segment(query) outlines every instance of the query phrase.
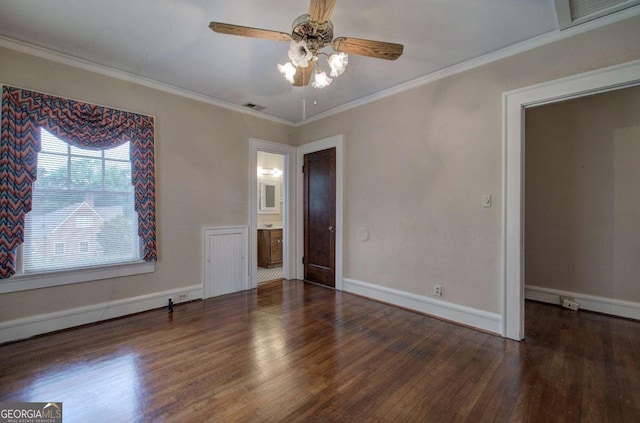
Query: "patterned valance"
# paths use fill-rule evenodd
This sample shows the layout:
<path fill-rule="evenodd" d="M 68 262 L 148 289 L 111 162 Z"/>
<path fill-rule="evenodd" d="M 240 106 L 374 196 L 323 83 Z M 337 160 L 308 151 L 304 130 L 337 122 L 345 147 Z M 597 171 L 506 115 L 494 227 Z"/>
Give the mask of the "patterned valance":
<path fill-rule="evenodd" d="M 15 248 L 24 241 L 24 217 L 31 209 L 32 186 L 37 176 L 37 154 L 40 149 L 40 126 L 76 147 L 95 149 L 111 148 L 130 141 L 130 149 L 132 172 L 132 183 L 135 194 L 135 207 L 138 217 L 138 233 L 143 242 L 143 260 L 148 261 L 157 261 L 155 219 L 154 131 L 153 117 L 104 107 L 17 88 L 2 86 L 2 112 L 0 136 L 0 278 L 5 278 L 15 274 Z"/>

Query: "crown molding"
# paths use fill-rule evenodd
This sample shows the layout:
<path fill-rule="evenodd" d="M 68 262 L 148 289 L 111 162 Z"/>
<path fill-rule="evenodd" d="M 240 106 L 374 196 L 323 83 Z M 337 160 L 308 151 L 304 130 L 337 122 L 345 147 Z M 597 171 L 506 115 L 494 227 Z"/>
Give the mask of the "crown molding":
<path fill-rule="evenodd" d="M 41 47 L 33 45 L 6 37 L 0 35 L 0 47 L 5 48 L 27 54 L 87 71 L 129 82 L 211 105 L 267 120 L 292 126 L 295 122 L 249 109 L 189 90 L 123 71 Z"/>
<path fill-rule="evenodd" d="M 303 121 L 297 121 L 294 126 L 299 127 L 382 99 L 387 97 L 420 87 L 451 76 L 527 51 L 608 25 L 640 15 L 640 6 L 636 6 L 575 26 L 562 30 L 556 30 L 461 63 L 443 69 L 381 91 L 312 116 Z"/>
<path fill-rule="evenodd" d="M 461 63 L 443 69 L 356 100 L 333 108 L 308 118 L 303 121 L 293 121 L 249 109 L 189 90 L 102 65 L 48 49 L 12 39 L 0 35 L 0 46 L 9 49 L 88 71 L 122 80 L 208 104 L 274 122 L 296 127 L 301 127 L 307 124 L 410 90 L 508 57 L 608 25 L 640 15 L 640 5 L 578 25 L 562 30 L 556 30 Z"/>

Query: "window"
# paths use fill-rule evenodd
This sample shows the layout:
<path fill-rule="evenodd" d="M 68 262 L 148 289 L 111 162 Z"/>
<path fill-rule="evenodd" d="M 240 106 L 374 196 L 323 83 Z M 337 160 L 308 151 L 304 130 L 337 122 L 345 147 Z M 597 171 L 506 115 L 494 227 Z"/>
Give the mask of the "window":
<path fill-rule="evenodd" d="M 87 241 L 80 241 L 78 246 L 78 250 L 80 254 L 85 254 L 89 252 L 89 242 Z"/>
<path fill-rule="evenodd" d="M 13 227 L 11 232 L 5 231 L 0 246 L 0 293 L 13 292 L 153 272 L 157 258 L 155 208 L 154 117 L 2 85 L 2 121 L 0 125 L 3 170 L 0 174 L 0 197 L 11 201 L 3 201 L 3 224 Z M 65 243 L 64 252 L 56 257 L 56 243 Z M 80 242 L 88 242 L 88 251 L 81 253 Z M 42 129 L 38 135 L 34 128 Z"/>
<path fill-rule="evenodd" d="M 107 150 L 92 150 L 75 147 L 62 141 L 41 127 L 41 149 L 38 155 L 37 180 L 33 186 L 32 209 L 25 217 L 25 245 L 32 245 L 38 248 L 23 249 L 23 270 L 25 274 L 98 266 L 140 260 L 140 250 L 137 229 L 137 215 L 134 209 L 134 193 L 131 181 L 131 167 L 128 142 Z M 65 243 L 78 247 L 65 249 Z M 89 255 L 89 244 L 95 246 Z"/>
<path fill-rule="evenodd" d="M 55 242 L 54 245 L 54 255 L 58 256 L 63 255 L 64 255 L 65 249 L 65 243 L 63 242 Z"/>
<path fill-rule="evenodd" d="M 92 217 L 90 216 L 77 216 L 76 219 L 76 228 L 90 228 L 92 225 Z"/>

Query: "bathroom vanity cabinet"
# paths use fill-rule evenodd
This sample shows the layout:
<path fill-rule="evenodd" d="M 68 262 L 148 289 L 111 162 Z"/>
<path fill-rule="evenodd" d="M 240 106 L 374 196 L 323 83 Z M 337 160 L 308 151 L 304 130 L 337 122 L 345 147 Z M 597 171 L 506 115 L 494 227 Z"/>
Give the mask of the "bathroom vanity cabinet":
<path fill-rule="evenodd" d="M 258 229 L 258 266 L 265 268 L 279 267 L 282 266 L 282 229 Z"/>

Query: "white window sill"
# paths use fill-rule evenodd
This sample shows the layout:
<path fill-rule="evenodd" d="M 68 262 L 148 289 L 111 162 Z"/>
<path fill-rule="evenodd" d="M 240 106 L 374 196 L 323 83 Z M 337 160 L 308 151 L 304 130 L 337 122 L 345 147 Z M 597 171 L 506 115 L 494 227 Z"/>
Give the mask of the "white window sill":
<path fill-rule="evenodd" d="M 155 262 L 149 262 L 137 261 L 129 263 L 97 267 L 35 274 L 26 274 L 16 275 L 4 280 L 0 280 L 0 294 L 58 286 L 93 281 L 155 272 Z"/>

